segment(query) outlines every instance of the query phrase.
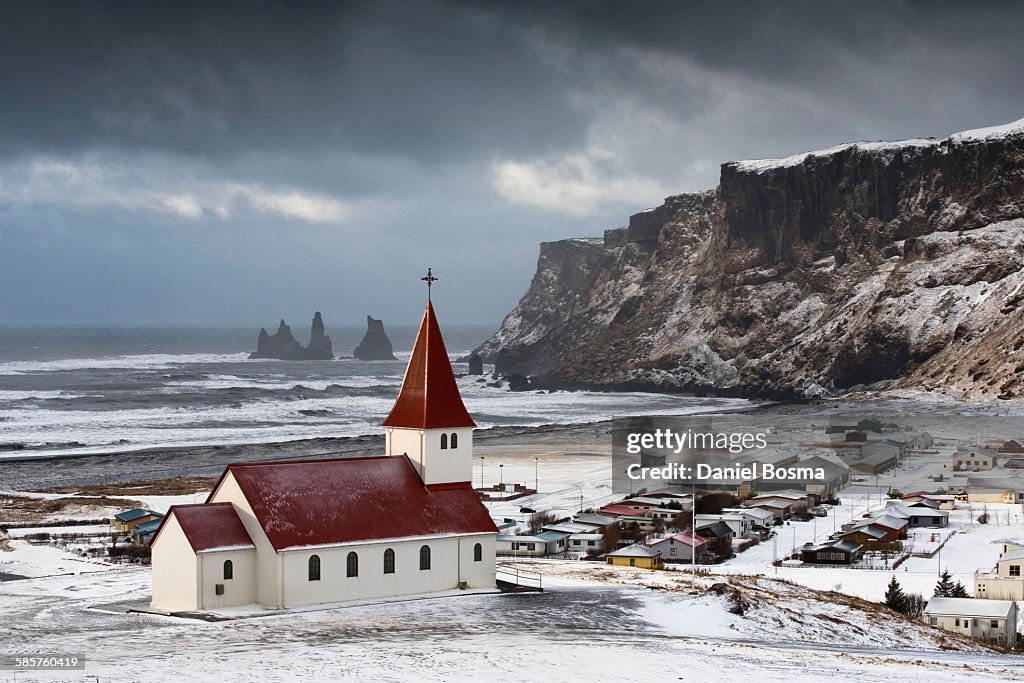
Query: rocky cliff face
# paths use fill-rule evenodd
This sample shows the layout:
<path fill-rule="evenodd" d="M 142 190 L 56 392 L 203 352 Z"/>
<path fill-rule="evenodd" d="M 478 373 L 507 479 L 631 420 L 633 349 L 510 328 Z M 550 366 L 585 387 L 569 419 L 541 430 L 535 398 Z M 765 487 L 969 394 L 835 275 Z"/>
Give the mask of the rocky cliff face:
<path fill-rule="evenodd" d="M 355 348 L 353 354 L 355 358 L 362 360 L 397 360 L 393 354 L 393 346 L 385 332 L 382 320 L 377 319 L 367 316 L 367 330 L 359 345 Z"/>
<path fill-rule="evenodd" d="M 277 331 L 274 335 L 269 335 L 264 328 L 261 328 L 258 339 L 257 350 L 249 356 L 253 359 L 265 358 L 269 359 L 292 360 L 333 360 L 332 342 L 325 332 L 325 328 L 320 312 L 316 312 L 311 325 L 311 333 L 309 346 L 304 347 L 295 340 L 290 328 L 282 318 Z"/>
<path fill-rule="evenodd" d="M 941 388 L 958 395 L 1011 397 L 1024 391 L 1024 122 L 959 134 L 946 139 L 849 144 L 783 159 L 724 163 L 719 186 L 713 191 L 669 197 L 662 206 L 633 216 L 627 228 L 607 231 L 603 238 L 542 243 L 538 268 L 528 291 L 494 337 L 477 350 L 503 373 L 530 374 L 541 385 L 569 387 L 648 388 L 715 392 L 751 396 L 789 396 L 840 392 L 871 384 Z"/>

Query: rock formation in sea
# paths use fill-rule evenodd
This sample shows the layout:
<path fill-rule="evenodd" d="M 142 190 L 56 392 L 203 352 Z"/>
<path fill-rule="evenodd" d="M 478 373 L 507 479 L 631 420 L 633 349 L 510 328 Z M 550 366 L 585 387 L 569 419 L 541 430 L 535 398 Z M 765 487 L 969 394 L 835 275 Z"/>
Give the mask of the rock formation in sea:
<path fill-rule="evenodd" d="M 483 360 L 481 356 L 475 352 L 472 352 L 468 359 L 469 368 L 468 373 L 471 375 L 484 375 L 483 364 Z"/>
<path fill-rule="evenodd" d="M 257 350 L 250 355 L 250 359 L 309 360 L 328 360 L 333 359 L 333 353 L 331 339 L 326 335 L 323 321 L 320 312 L 316 312 L 312 321 L 309 347 L 304 347 L 295 340 L 290 328 L 282 318 L 277 331 L 274 335 L 269 335 L 265 328 L 261 328 L 258 339 Z"/>
<path fill-rule="evenodd" d="M 355 358 L 362 360 L 396 360 L 391 342 L 385 332 L 382 320 L 375 319 L 367 315 L 367 330 L 360 344 L 353 351 Z"/>
<path fill-rule="evenodd" d="M 772 397 L 802 396 L 809 392 L 837 394 L 860 388 L 925 388 L 963 397 L 1014 397 L 1024 390 L 1024 122 L 957 134 L 948 138 L 848 144 L 782 159 L 725 163 L 715 190 L 667 197 L 664 204 L 632 216 L 627 227 L 606 231 L 603 237 L 542 243 L 537 271 L 527 292 L 493 337 L 476 350 L 502 374 L 527 374 L 536 386 L 661 389 Z"/>

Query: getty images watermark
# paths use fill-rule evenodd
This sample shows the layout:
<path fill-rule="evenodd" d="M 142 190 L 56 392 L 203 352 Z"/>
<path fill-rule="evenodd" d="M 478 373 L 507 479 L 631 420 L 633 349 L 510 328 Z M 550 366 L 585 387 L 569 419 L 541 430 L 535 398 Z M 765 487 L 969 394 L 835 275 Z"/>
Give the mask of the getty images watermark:
<path fill-rule="evenodd" d="M 613 487 L 616 494 L 632 493 L 639 489 L 672 485 L 703 490 L 738 489 L 758 483 L 803 485 L 819 483 L 826 478 L 825 463 L 814 462 L 802 463 L 790 450 L 792 435 L 769 421 L 748 416 L 703 416 L 690 418 L 646 417 L 617 419 L 613 426 Z"/>

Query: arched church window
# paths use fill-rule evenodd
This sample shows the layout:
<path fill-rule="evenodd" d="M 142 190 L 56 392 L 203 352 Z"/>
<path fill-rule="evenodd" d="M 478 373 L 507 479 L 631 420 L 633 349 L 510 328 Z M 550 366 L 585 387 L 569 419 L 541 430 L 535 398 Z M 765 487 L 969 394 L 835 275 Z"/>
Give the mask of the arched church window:
<path fill-rule="evenodd" d="M 479 562 L 482 561 L 482 546 L 479 542 L 474 545 L 473 557 L 475 562 Z"/>
<path fill-rule="evenodd" d="M 431 567 L 431 551 L 429 545 L 425 545 L 420 548 L 420 570 L 429 570 Z"/>
<path fill-rule="evenodd" d="M 452 433 L 450 437 L 450 446 L 453 450 L 458 447 L 458 437 L 457 433 Z"/>
<path fill-rule="evenodd" d="M 321 577 L 321 565 L 320 556 L 313 554 L 308 561 L 308 581 L 319 581 Z"/>
<path fill-rule="evenodd" d="M 358 556 L 356 552 L 351 552 L 347 554 L 346 569 L 346 577 L 358 577 Z"/>
<path fill-rule="evenodd" d="M 389 548 L 384 551 L 383 566 L 383 574 L 395 574 L 395 554 L 393 550 Z"/>
<path fill-rule="evenodd" d="M 233 580 L 233 563 L 230 559 L 224 561 L 223 566 L 223 580 Z"/>
<path fill-rule="evenodd" d="M 440 439 L 440 449 L 448 449 L 448 436 L 446 433 L 442 433 Z"/>

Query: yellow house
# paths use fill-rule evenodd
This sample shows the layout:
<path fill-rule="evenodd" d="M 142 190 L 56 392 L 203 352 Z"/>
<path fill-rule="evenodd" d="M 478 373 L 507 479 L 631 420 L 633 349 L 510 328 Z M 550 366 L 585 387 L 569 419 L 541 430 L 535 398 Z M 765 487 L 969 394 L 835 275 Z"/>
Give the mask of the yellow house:
<path fill-rule="evenodd" d="M 144 509 L 136 508 L 117 513 L 111 521 L 111 526 L 116 530 L 125 533 L 129 532 L 139 524 L 156 519 L 161 518 L 160 514 Z"/>
<path fill-rule="evenodd" d="M 649 569 L 661 569 L 663 564 L 660 552 L 639 544 L 635 544 L 606 554 L 606 563 L 612 565 L 637 567 Z"/>

